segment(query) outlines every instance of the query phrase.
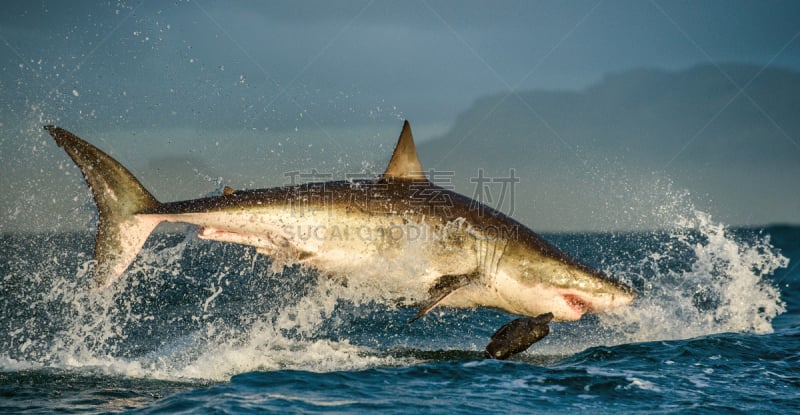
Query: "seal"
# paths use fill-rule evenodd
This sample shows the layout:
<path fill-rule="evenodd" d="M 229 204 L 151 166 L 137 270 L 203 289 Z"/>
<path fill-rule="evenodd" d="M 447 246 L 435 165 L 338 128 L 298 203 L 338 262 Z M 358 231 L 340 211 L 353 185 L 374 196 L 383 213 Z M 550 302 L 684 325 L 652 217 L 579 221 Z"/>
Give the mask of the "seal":
<path fill-rule="evenodd" d="M 494 333 L 485 351 L 485 357 L 495 359 L 504 360 L 515 354 L 520 353 L 528 349 L 533 343 L 537 342 L 549 334 L 549 324 L 554 318 L 553 313 L 546 313 L 533 317 L 525 317 L 516 319 L 506 324 Z"/>

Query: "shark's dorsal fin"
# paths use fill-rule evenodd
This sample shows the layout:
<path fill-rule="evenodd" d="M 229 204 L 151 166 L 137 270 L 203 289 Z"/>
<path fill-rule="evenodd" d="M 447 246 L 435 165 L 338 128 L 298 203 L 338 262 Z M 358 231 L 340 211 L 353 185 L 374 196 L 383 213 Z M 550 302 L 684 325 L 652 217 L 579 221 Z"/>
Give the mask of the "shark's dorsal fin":
<path fill-rule="evenodd" d="M 387 168 L 382 177 L 385 181 L 387 179 L 420 180 L 426 180 L 422 167 L 417 154 L 409 122 L 406 120 L 404 124 L 396 146 Z"/>

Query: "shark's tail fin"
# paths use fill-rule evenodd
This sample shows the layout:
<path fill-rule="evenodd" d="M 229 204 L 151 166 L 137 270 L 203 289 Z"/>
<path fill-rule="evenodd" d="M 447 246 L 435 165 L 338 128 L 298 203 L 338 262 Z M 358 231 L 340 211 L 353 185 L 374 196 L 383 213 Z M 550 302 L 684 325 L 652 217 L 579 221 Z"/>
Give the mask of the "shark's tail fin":
<path fill-rule="evenodd" d="M 160 221 L 154 219 L 144 219 L 135 214 L 146 209 L 154 209 L 160 204 L 125 167 L 99 149 L 66 130 L 49 125 L 44 127 L 59 146 L 63 148 L 81 170 L 85 179 L 91 190 L 99 212 L 99 216 L 94 253 L 97 264 L 94 271 L 94 281 L 99 286 L 106 285 L 122 274 L 134 259 L 149 235 Z"/>

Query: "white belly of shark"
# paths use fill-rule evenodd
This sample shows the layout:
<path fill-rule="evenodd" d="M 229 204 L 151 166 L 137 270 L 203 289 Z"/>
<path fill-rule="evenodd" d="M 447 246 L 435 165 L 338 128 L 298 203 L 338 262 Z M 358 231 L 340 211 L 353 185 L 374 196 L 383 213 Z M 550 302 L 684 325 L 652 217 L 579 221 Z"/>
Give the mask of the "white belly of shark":
<path fill-rule="evenodd" d="M 458 226 L 458 221 L 438 230 L 424 223 L 413 223 L 393 217 L 383 217 L 351 213 L 334 218 L 331 211 L 312 211 L 302 212 L 280 208 L 262 210 L 258 212 L 229 212 L 191 213 L 171 215 L 141 215 L 141 220 L 149 221 L 186 223 L 196 225 L 200 239 L 252 246 L 272 259 L 274 268 L 277 272 L 284 266 L 300 264 L 316 269 L 321 273 L 364 286 L 380 286 L 386 299 L 403 298 L 406 303 L 416 303 L 426 299 L 428 289 L 439 276 L 466 274 L 477 267 L 475 250 L 447 250 L 443 242 Z M 477 307 L 481 302 L 471 302 L 465 307 Z"/>
<path fill-rule="evenodd" d="M 626 285 L 569 257 L 511 217 L 428 181 L 419 162 L 409 125 L 406 121 L 386 173 L 372 181 L 319 183 L 327 191 L 326 198 L 310 200 L 301 185 L 267 189 L 236 191 L 226 188 L 223 195 L 194 200 L 164 203 L 157 201 L 125 167 L 102 151 L 66 130 L 51 126 L 45 128 L 81 169 L 97 203 L 100 216 L 95 245 L 94 289 L 101 289 L 122 275 L 134 259 L 150 233 L 161 222 L 177 222 L 196 225 L 199 238 L 255 247 L 259 253 L 270 256 L 276 268 L 297 263 L 318 269 L 322 274 L 380 288 L 385 297 L 401 297 L 421 307 L 416 319 L 438 306 L 466 308 L 489 307 L 531 317 L 551 312 L 555 321 L 577 320 L 586 312 L 601 312 L 629 304 L 636 294 Z M 422 190 L 445 196 L 448 206 L 432 204 L 429 198 L 414 198 Z"/>

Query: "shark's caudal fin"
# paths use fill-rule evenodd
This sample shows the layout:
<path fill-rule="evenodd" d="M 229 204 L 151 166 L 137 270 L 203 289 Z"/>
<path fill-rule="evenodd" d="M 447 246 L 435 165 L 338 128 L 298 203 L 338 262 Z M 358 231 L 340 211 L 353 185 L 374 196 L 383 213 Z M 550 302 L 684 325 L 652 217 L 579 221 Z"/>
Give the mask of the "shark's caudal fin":
<path fill-rule="evenodd" d="M 94 253 L 97 264 L 93 274 L 97 286 L 106 285 L 122 274 L 134 259 L 149 235 L 159 222 L 152 219 L 143 219 L 134 215 L 142 210 L 156 208 L 160 204 L 125 167 L 102 151 L 66 130 L 49 125 L 44 127 L 60 147 L 64 149 L 81 170 L 91 190 L 99 212 L 99 216 Z"/>

